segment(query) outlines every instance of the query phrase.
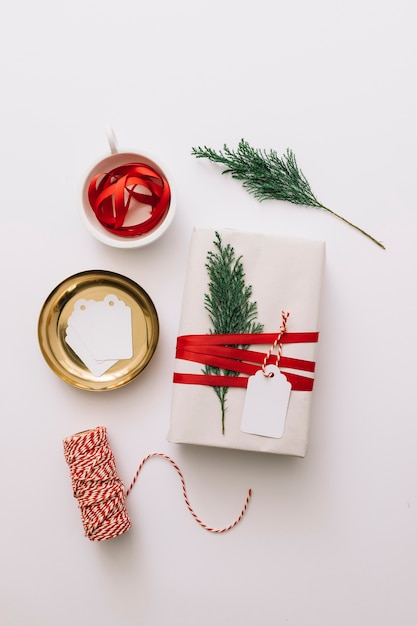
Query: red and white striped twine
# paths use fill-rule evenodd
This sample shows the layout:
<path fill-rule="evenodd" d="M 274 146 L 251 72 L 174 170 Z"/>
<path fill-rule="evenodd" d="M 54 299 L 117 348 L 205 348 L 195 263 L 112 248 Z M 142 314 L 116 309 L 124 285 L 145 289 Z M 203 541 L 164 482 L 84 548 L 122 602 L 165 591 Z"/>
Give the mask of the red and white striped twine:
<path fill-rule="evenodd" d="M 273 372 L 266 372 L 266 368 L 267 362 L 269 358 L 272 354 L 275 348 L 278 346 L 276 358 L 276 366 L 278 366 L 282 352 L 282 345 L 283 344 L 279 343 L 283 335 L 286 331 L 286 323 L 290 313 L 282 311 L 282 321 L 280 327 L 279 332 L 276 338 L 271 347 L 266 354 L 263 362 L 262 367 L 263 374 L 267 377 L 273 376 Z"/>
<path fill-rule="evenodd" d="M 197 523 L 209 532 L 219 534 L 230 530 L 240 522 L 245 513 L 253 491 L 249 490 L 242 510 L 238 517 L 230 524 L 222 529 L 214 528 L 204 523 L 195 513 L 188 500 L 184 477 L 180 469 L 173 459 L 164 453 L 154 452 L 144 457 L 139 466 L 129 487 L 126 491 L 123 483 L 117 475 L 115 459 L 108 442 L 106 427 L 100 426 L 92 430 L 86 431 L 63 440 L 65 458 L 69 466 L 74 496 L 78 502 L 85 534 L 91 541 L 99 541 L 113 538 L 126 532 L 131 526 L 131 521 L 126 510 L 125 499 L 131 491 L 145 462 L 153 457 L 161 457 L 169 461 L 180 477 L 184 499 L 189 511 Z"/>

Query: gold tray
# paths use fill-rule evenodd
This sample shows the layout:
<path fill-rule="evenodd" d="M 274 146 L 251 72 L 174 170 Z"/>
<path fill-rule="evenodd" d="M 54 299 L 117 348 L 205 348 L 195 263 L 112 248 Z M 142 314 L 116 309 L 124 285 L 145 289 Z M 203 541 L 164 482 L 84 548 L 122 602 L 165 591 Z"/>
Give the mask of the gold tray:
<path fill-rule="evenodd" d="M 143 371 L 155 352 L 159 336 L 159 324 L 156 310 L 150 296 L 135 282 L 121 275 L 112 272 L 93 270 L 73 275 L 62 282 L 50 293 L 41 310 L 38 325 L 38 340 L 43 355 L 50 368 L 64 381 L 79 388 L 92 391 L 102 391 L 118 388 L 128 383 Z M 101 300 L 109 293 L 114 293 L 131 308 L 132 316 L 133 356 L 129 359 L 120 360 L 99 377 L 93 375 L 66 342 L 65 337 L 69 318 L 73 312 L 75 303 L 79 298 Z"/>

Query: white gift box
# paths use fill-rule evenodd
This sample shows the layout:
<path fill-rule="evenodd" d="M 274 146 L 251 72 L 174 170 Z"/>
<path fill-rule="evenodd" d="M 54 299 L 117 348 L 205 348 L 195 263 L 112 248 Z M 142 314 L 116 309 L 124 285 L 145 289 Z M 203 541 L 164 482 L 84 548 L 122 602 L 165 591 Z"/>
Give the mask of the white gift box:
<path fill-rule="evenodd" d="M 302 457 L 306 455 L 314 378 L 314 369 L 317 347 L 320 297 L 325 258 L 325 242 L 279 237 L 273 235 L 248 233 L 230 229 L 218 231 L 194 228 L 192 235 L 184 292 L 175 365 L 170 426 L 167 439 L 171 442 L 212 446 L 290 455 Z M 215 247 L 216 231 L 220 235 L 223 247 L 230 243 L 243 266 L 245 284 L 252 288 L 251 300 L 257 303 L 256 321 L 263 325 L 262 334 L 258 333 L 238 343 L 236 338 L 221 337 L 220 345 L 212 346 L 210 342 L 217 342 L 218 335 L 211 335 L 212 324 L 205 303 L 205 297 L 209 292 L 208 251 L 217 252 Z M 282 436 L 278 437 L 250 433 L 242 431 L 242 416 L 244 411 L 248 377 L 262 368 L 264 357 L 269 354 L 272 363 L 280 346 L 272 350 L 273 341 L 278 335 L 284 311 L 289 313 L 285 332 L 280 343 L 282 350 L 279 368 L 292 384 Z M 220 373 L 229 374 L 230 360 L 222 362 L 231 355 L 240 371 L 234 374 L 233 383 L 243 386 L 227 388 L 223 433 L 220 402 L 210 378 L 202 374 L 204 365 L 218 362 L 209 360 L 220 358 Z M 266 393 L 267 399 L 259 398 L 259 423 L 264 415 L 274 416 L 274 403 Z M 224 345 L 238 345 L 240 352 L 224 353 Z M 242 351 L 243 345 L 249 352 Z"/>

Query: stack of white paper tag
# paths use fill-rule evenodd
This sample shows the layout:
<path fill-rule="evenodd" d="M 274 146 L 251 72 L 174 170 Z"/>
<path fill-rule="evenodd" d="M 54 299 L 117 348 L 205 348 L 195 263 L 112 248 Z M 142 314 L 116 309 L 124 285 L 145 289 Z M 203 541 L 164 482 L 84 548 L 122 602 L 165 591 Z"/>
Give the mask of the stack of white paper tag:
<path fill-rule="evenodd" d="M 66 333 L 66 342 L 92 373 L 96 376 L 100 376 L 120 360 L 132 358 L 133 354 L 132 341 L 132 317 L 130 307 L 120 300 L 113 294 L 107 294 L 102 301 L 80 299 L 75 302 L 73 314 L 69 317 Z"/>

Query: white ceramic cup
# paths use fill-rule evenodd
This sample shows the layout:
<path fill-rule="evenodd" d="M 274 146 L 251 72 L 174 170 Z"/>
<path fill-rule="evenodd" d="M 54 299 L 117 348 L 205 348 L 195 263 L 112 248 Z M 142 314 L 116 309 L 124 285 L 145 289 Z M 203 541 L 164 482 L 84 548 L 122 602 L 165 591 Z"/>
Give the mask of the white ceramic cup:
<path fill-rule="evenodd" d="M 86 177 L 82 192 L 81 218 L 88 231 L 98 240 L 107 245 L 120 248 L 135 248 L 147 245 L 159 238 L 168 228 L 173 220 L 176 208 L 176 194 L 172 180 L 165 167 L 161 166 L 160 160 L 156 161 L 151 155 L 133 152 L 119 152 L 113 132 L 109 128 L 107 133 L 111 154 L 94 165 Z M 170 201 L 168 210 L 165 216 L 154 229 L 142 235 L 132 237 L 120 236 L 109 231 L 99 222 L 90 204 L 88 197 L 88 189 L 90 182 L 95 175 L 107 172 L 115 168 L 131 162 L 142 163 L 151 167 L 164 177 L 168 183 L 170 190 Z"/>

